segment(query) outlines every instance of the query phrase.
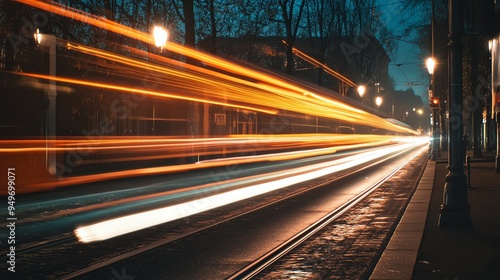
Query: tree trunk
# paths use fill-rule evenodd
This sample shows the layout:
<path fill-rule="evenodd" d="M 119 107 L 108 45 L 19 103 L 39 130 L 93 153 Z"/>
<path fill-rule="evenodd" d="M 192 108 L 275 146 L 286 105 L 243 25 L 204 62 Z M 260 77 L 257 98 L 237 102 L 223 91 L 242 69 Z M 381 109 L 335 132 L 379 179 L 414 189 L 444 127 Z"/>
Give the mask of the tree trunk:
<path fill-rule="evenodd" d="M 209 6 L 210 12 L 211 33 L 210 44 L 211 44 L 210 49 L 211 53 L 215 55 L 216 53 L 217 55 L 217 48 L 216 44 L 217 38 L 217 28 L 216 24 L 215 13 L 214 0 L 210 0 Z"/>
<path fill-rule="evenodd" d="M 185 45 L 187 46 L 194 47 L 195 45 L 195 28 L 194 9 L 194 5 L 193 0 L 183 0 L 183 11 L 185 20 L 184 25 L 185 23 Z"/>

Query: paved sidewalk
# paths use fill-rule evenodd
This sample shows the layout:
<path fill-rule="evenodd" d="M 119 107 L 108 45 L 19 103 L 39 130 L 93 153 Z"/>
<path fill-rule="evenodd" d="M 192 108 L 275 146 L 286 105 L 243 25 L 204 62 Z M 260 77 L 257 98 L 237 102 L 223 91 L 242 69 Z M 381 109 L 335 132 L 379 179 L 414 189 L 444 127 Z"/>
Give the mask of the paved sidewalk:
<path fill-rule="evenodd" d="M 401 221 L 382 256 L 370 279 L 458 279 L 500 279 L 500 174 L 495 173 L 494 162 L 494 154 L 490 152 L 483 152 L 483 157 L 472 159 L 470 175 L 471 188 L 468 193 L 468 199 L 473 225 L 473 229 L 438 229 L 438 220 L 447 170 L 447 153 L 443 152 L 442 157 L 435 161 L 429 161 L 418 187 Z"/>

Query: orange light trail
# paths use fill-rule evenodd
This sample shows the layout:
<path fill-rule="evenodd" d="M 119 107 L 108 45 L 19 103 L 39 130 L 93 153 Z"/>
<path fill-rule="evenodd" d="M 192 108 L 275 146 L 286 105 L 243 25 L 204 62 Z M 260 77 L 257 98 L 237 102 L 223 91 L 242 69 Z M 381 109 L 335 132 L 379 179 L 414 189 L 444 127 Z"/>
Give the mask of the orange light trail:
<path fill-rule="evenodd" d="M 330 106 L 326 107 L 318 101 L 311 100 L 314 106 L 305 106 L 308 104 L 294 103 L 283 103 L 283 100 L 270 100 L 262 96 L 259 98 L 265 98 L 266 104 L 287 105 L 283 109 L 326 118 L 334 118 L 353 123 L 357 123 L 380 128 L 417 135 L 417 132 L 388 122 L 377 116 L 366 113 L 361 113 L 362 111 L 346 104 L 324 97 L 319 100 L 329 99 L 328 103 L 334 106 L 334 109 Z M 284 90 L 278 93 L 286 93 L 287 99 L 292 100 L 300 99 L 304 92 L 309 92 L 304 87 L 293 84 L 277 77 L 265 74 L 199 51 L 191 49 L 173 42 L 169 42 L 163 49 L 201 61 L 206 64 L 215 67 L 224 71 L 248 77 Z M 45 2 L 29 0 L 16 0 L 19 2 L 44 10 L 80 21 L 150 44 L 154 42 L 151 34 L 144 33 L 121 24 L 68 7 L 52 1 Z M 338 114 L 337 109 L 343 110 L 344 114 Z M 194 99 L 200 102 L 207 102 L 207 100 Z"/>
<path fill-rule="evenodd" d="M 58 135 L 56 140 L 0 141 L 0 158 L 5 162 L 17 163 L 21 166 L 27 166 L 27 162 L 36 162 L 40 172 L 34 172 L 26 190 L 37 188 L 50 188 L 145 174 L 158 174 L 231 164 L 239 164 L 262 160 L 282 160 L 328 153 L 361 145 L 379 145 L 391 143 L 391 136 L 351 134 L 347 135 L 327 134 L 271 135 L 236 135 L 224 138 L 199 138 L 193 134 L 191 138 L 119 137 L 106 137 L 102 139 L 62 138 Z M 130 57 L 58 39 L 57 43 L 75 52 L 79 52 L 98 59 L 88 59 L 83 62 L 93 65 L 100 71 L 107 71 L 124 82 L 120 84 L 106 83 L 98 81 L 29 73 L 14 73 L 35 79 L 53 80 L 63 84 L 72 84 L 167 99 L 174 99 L 211 104 L 273 115 L 289 116 L 314 117 L 337 120 L 346 123 L 418 135 L 416 131 L 349 105 L 321 91 L 274 74 L 238 64 L 171 42 L 167 43 L 163 49 L 201 62 L 209 68 L 185 63 L 128 46 L 122 46 Z M 47 151 L 55 152 L 59 158 L 57 163 L 62 163 L 69 156 L 75 156 L 76 165 L 137 161 L 216 155 L 233 154 L 229 157 L 200 164 L 186 164 L 146 169 L 139 169 L 92 175 L 52 178 L 45 174 L 43 157 Z M 152 35 L 131 28 L 118 23 L 49 1 L 18 0 L 18 1 L 49 12 L 77 20 L 150 44 L 154 42 Z M 270 156 L 235 157 L 236 153 L 254 153 L 256 146 L 259 153 L 269 152 Z M 155 86 L 136 87 L 145 83 L 145 76 L 151 79 Z M 92 160 L 84 155 L 98 153 L 103 156 Z M 302 152 L 287 152 L 301 149 L 307 150 Z"/>
<path fill-rule="evenodd" d="M 188 85 L 191 90 L 196 87 L 197 91 L 221 98 L 226 98 L 230 97 L 233 100 L 263 105 L 271 104 L 288 104 L 287 109 L 291 109 L 298 112 L 321 115 L 325 117 L 332 118 L 332 116 L 340 120 L 368 125 L 372 125 L 373 121 L 365 121 L 369 117 L 373 116 L 357 108 L 353 108 L 343 103 L 312 93 L 307 93 L 314 98 L 307 97 L 302 94 L 293 93 L 280 87 L 262 83 L 255 83 L 233 77 L 220 73 L 199 67 L 184 64 L 183 66 L 189 66 L 189 70 L 199 72 L 196 76 L 185 71 L 179 71 L 175 69 L 171 69 L 135 60 L 99 50 L 83 46 L 68 44 L 70 48 L 83 52 L 131 66 L 168 75 L 166 78 L 162 75 L 162 81 L 169 80 L 169 83 L 163 82 L 165 86 L 172 86 L 171 76 L 187 81 L 179 84 L 183 86 Z M 224 96 L 217 93 L 222 90 L 224 92 L 232 92 L 233 94 Z M 176 62 L 169 59 L 163 61 L 171 64 Z M 208 91 L 206 90 L 211 87 L 216 87 L 212 90 Z M 155 56 L 156 59 L 162 60 L 160 56 Z M 322 106 L 325 104 L 333 105 L 329 107 Z M 307 108 L 308 103 L 313 108 Z M 289 102 L 291 98 L 295 102 Z M 209 75 L 209 77 L 201 76 L 203 75 Z M 320 112 L 327 110 L 324 114 Z"/>
<path fill-rule="evenodd" d="M 330 146 L 365 143 L 392 141 L 393 136 L 360 134 L 295 134 L 291 135 L 287 134 L 265 135 L 253 134 L 251 135 L 234 135 L 230 137 L 210 138 L 175 138 L 169 139 L 141 136 L 136 138 L 124 137 L 104 137 L 104 139 L 86 139 L 78 138 L 51 140 L 0 140 L 0 152 L 7 154 L 37 152 L 42 152 L 48 149 L 58 152 L 70 152 L 76 149 L 84 149 L 89 151 L 109 151 L 122 150 L 130 152 L 143 152 L 149 150 L 156 152 L 164 150 L 169 152 L 178 151 L 182 151 L 193 146 L 206 148 L 211 147 L 215 148 L 232 147 L 244 152 L 242 144 L 252 147 L 251 150 L 258 146 L 260 151 L 275 149 L 292 149 L 308 148 L 320 146 Z M 47 141 L 50 143 L 49 148 L 44 147 Z"/>
<path fill-rule="evenodd" d="M 153 96 L 178 99 L 190 101 L 201 102 L 206 102 L 208 101 L 200 98 L 195 98 L 184 95 L 178 95 L 164 92 L 142 89 L 135 87 L 130 87 L 108 84 L 96 82 L 87 81 L 76 79 L 71 78 L 57 77 L 46 75 L 41 74 L 19 73 L 15 74 L 30 77 L 51 80 L 68 83 L 94 87 L 114 90 L 126 92 L 132 92 L 145 94 Z M 270 110 L 262 108 L 236 105 L 232 104 L 213 101 L 208 102 L 212 104 L 225 106 L 257 111 L 269 114 L 275 114 L 278 112 L 275 110 Z"/>
<path fill-rule="evenodd" d="M 0 154 L 2 161 L 17 165 L 19 170 L 30 170 L 31 176 L 24 176 L 18 180 L 23 187 L 18 189 L 19 193 L 24 192 L 38 191 L 77 184 L 81 184 L 113 179 L 156 174 L 162 174 L 207 168 L 267 161 L 275 161 L 288 160 L 334 153 L 342 150 L 387 145 L 396 143 L 393 136 L 379 135 L 365 135 L 295 134 L 293 135 L 241 135 L 225 138 L 179 138 L 163 139 L 151 137 L 132 138 L 128 137 L 106 137 L 102 139 L 85 139 L 77 138 L 53 140 L 51 146 L 63 159 L 68 156 L 78 160 L 78 165 L 104 163 L 187 157 L 202 155 L 220 154 L 223 148 L 228 150 L 228 155 L 224 158 L 209 160 L 187 164 L 136 169 L 78 176 L 63 174 L 57 178 L 48 176 L 42 171 L 23 166 L 38 159 L 43 159 L 45 154 L 45 140 L 0 140 L 1 149 Z M 91 160 L 95 152 L 99 152 L 100 160 Z M 237 154 L 252 154 L 248 156 L 237 156 Z"/>

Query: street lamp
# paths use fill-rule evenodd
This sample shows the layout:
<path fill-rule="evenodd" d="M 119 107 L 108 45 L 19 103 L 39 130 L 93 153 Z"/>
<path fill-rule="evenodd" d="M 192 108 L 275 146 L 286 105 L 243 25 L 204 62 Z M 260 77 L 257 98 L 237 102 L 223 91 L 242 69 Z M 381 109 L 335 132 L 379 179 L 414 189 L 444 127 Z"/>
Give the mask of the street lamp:
<path fill-rule="evenodd" d="M 417 114 L 418 124 L 418 130 L 417 130 L 419 134 L 422 134 L 421 117 L 423 114 L 423 109 L 419 108 L 417 108 L 419 109 L 413 108 L 413 112 L 414 110 Z"/>
<path fill-rule="evenodd" d="M 167 31 L 163 28 L 159 26 L 155 26 L 153 29 L 153 37 L 155 42 L 155 46 L 160 48 L 160 52 L 165 45 L 166 45 L 168 37 L 168 35 Z M 155 135 L 156 133 L 155 123 L 156 107 L 154 102 L 153 100 L 152 113 L 152 134 Z"/>
<path fill-rule="evenodd" d="M 434 73 L 435 63 L 436 65 L 434 58 L 431 57 L 426 60 L 426 66 L 430 75 L 433 75 Z"/>
<path fill-rule="evenodd" d="M 48 91 L 45 92 L 49 102 L 47 107 L 45 120 L 46 122 L 45 128 L 46 142 L 46 169 L 50 175 L 56 175 L 56 154 L 53 148 L 52 150 L 53 142 L 49 140 L 56 140 L 56 100 L 57 94 L 55 80 L 51 79 L 49 83 Z M 38 27 L 34 36 L 34 38 L 38 46 L 49 46 L 49 74 L 52 78 L 56 76 L 56 37 L 51 34 L 40 34 Z"/>
<path fill-rule="evenodd" d="M 426 65 L 428 72 L 430 76 L 429 95 L 429 100 L 431 108 L 432 114 L 432 130 L 431 147 L 432 145 L 431 154 L 431 159 L 436 160 L 438 153 L 438 128 L 437 124 L 439 123 L 439 100 L 434 97 L 433 89 L 434 79 L 434 72 L 436 63 L 434 58 L 431 57 L 426 60 Z"/>
<path fill-rule="evenodd" d="M 380 108 L 381 105 L 383 101 L 382 97 L 378 96 L 375 98 L 375 102 L 378 108 Z"/>
<path fill-rule="evenodd" d="M 168 34 L 166 30 L 163 28 L 159 26 L 155 26 L 153 29 L 153 36 L 155 43 L 156 46 L 161 48 L 162 49 L 166 44 L 168 38 Z"/>
<path fill-rule="evenodd" d="M 377 82 L 374 84 L 377 88 L 377 96 L 375 100 L 377 107 L 379 108 L 382 103 L 382 98 L 380 96 L 380 84 L 381 83 Z"/>
<path fill-rule="evenodd" d="M 358 93 L 361 99 L 362 97 L 363 99 L 364 94 L 366 91 L 366 87 L 364 85 L 360 85 L 358 88 Z"/>

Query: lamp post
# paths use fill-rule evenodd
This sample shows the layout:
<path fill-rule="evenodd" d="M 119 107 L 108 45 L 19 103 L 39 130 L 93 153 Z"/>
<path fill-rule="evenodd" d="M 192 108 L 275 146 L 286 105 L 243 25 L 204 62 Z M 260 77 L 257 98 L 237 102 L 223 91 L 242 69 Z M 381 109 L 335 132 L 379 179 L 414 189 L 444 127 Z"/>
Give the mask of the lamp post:
<path fill-rule="evenodd" d="M 467 196 L 467 177 L 464 172 L 462 138 L 463 128 L 462 107 L 463 109 L 462 92 L 462 64 L 461 45 L 460 41 L 462 34 L 463 21 L 461 19 L 461 7 L 462 1 L 458 0 L 449 0 L 449 49 L 448 54 L 450 91 L 449 92 L 449 116 L 448 120 L 449 128 L 448 164 L 447 168 L 449 172 L 446 176 L 446 183 L 444 187 L 443 199 L 438 224 L 440 228 L 471 228 L 472 224 Z"/>
<path fill-rule="evenodd" d="M 52 78 L 49 82 L 49 86 L 46 92 L 46 96 L 48 100 L 48 106 L 46 110 L 45 125 L 46 147 L 46 169 L 50 175 L 56 175 L 56 154 L 53 148 L 54 146 L 54 140 L 56 140 L 56 100 L 57 94 L 55 81 Z M 37 28 L 34 35 L 37 45 L 42 46 L 49 46 L 49 76 L 54 77 L 56 76 L 56 37 L 51 34 L 41 34 Z"/>
<path fill-rule="evenodd" d="M 155 44 L 155 46 L 160 48 L 160 53 L 166 44 L 167 43 L 168 35 L 167 31 L 163 28 L 159 26 L 155 26 L 153 29 L 153 36 Z M 155 103 L 156 102 L 152 101 L 152 134 L 155 135 L 156 133 L 155 123 L 156 115 L 156 108 Z"/>
<path fill-rule="evenodd" d="M 426 60 L 426 65 L 428 72 L 430 76 L 429 93 L 429 100 L 431 108 L 432 116 L 432 121 L 431 125 L 432 129 L 431 146 L 431 159 L 436 160 L 438 153 L 438 135 L 439 111 L 439 100 L 434 97 L 433 89 L 434 83 L 434 72 L 436 63 L 433 57 L 431 57 Z"/>

